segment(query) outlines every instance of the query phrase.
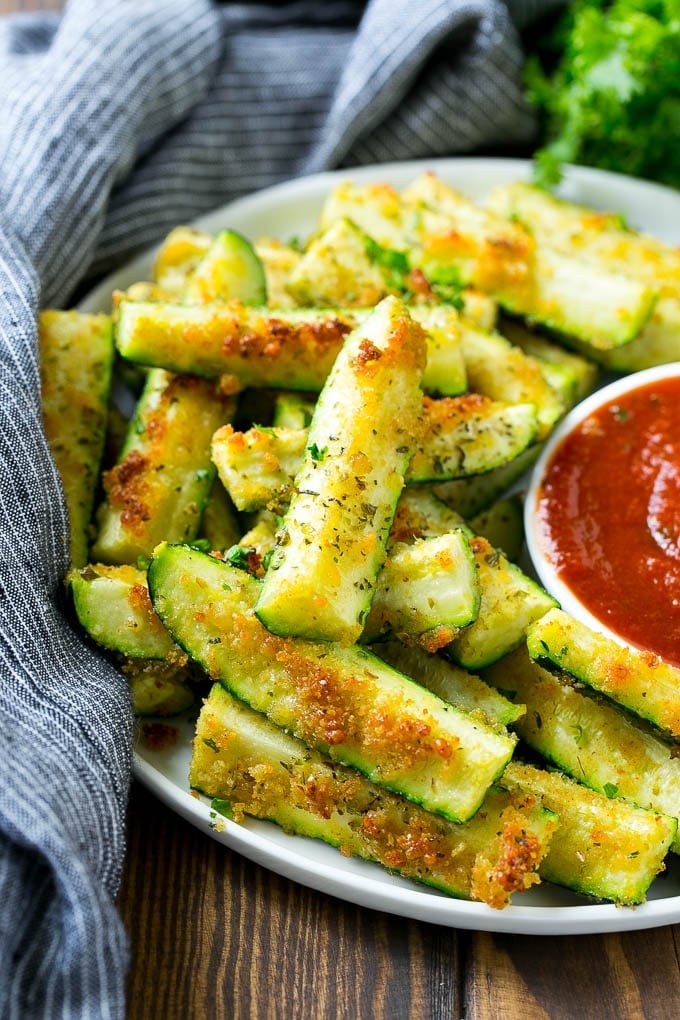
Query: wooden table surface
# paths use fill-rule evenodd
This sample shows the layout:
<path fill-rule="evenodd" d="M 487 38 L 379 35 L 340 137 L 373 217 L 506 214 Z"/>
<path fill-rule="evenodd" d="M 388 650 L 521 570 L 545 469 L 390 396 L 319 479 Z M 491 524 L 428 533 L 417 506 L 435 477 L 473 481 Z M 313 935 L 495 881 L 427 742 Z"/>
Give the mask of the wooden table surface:
<path fill-rule="evenodd" d="M 622 934 L 546 938 L 460 931 L 404 919 L 351 905 L 285 880 L 235 854 L 186 823 L 139 786 L 133 786 L 128 819 L 128 849 L 119 907 L 131 941 L 132 960 L 129 981 L 129 1020 L 233 1020 L 370 1020 L 544 1020 L 625 1020 L 631 1018 L 666 1020 L 680 1014 L 679 926 Z M 62 0 L 0 0 L 0 15 L 16 10 L 60 9 Z"/>

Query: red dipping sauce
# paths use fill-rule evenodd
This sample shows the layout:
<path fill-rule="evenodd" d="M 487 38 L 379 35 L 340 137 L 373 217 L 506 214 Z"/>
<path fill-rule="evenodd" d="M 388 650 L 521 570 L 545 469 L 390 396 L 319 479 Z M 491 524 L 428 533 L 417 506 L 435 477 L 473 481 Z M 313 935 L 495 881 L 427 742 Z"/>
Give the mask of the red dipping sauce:
<path fill-rule="evenodd" d="M 536 497 L 537 541 L 558 576 L 590 613 L 631 645 L 652 650 L 671 663 L 680 667 L 680 375 L 644 384 L 596 409 L 561 440 L 548 464 Z"/>

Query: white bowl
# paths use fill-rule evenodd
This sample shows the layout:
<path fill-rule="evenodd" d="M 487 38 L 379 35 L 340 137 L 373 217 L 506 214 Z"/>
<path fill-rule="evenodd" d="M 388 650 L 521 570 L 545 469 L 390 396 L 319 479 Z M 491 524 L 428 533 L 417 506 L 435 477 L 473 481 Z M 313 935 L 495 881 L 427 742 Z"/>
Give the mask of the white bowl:
<path fill-rule="evenodd" d="M 566 437 L 593 413 L 617 399 L 655 382 L 680 376 L 680 362 L 674 362 L 633 373 L 618 379 L 596 391 L 572 409 L 556 427 L 549 437 L 533 469 L 525 501 L 524 516 L 527 550 L 533 567 L 541 583 L 549 593 L 556 598 L 564 610 L 594 630 L 604 633 L 622 645 L 636 647 L 608 627 L 605 621 L 594 615 L 560 576 L 554 564 L 547 554 L 542 540 L 544 533 L 538 513 L 538 505 L 542 486 L 552 461 Z"/>

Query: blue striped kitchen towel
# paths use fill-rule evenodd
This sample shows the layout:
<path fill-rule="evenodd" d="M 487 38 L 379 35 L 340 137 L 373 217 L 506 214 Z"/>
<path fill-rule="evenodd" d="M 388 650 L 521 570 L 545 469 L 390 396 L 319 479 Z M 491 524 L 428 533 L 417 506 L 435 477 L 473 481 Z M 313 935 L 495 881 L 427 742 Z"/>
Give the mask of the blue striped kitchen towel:
<path fill-rule="evenodd" d="M 41 430 L 36 325 L 37 308 L 68 303 L 82 281 L 159 238 L 166 230 L 238 195 L 299 174 L 345 165 L 460 153 L 529 140 L 533 120 L 521 97 L 519 28 L 552 5 L 548 0 L 376 0 L 217 5 L 205 0 L 70 0 L 62 14 L 16 15 L 0 19 L 0 544 L 0 903 L 0 1017 L 123 1018 L 127 942 L 114 906 L 124 853 L 124 820 L 131 765 L 132 718 L 124 678 L 80 642 L 61 612 L 64 548 L 54 539 L 68 527 L 59 481 Z"/>

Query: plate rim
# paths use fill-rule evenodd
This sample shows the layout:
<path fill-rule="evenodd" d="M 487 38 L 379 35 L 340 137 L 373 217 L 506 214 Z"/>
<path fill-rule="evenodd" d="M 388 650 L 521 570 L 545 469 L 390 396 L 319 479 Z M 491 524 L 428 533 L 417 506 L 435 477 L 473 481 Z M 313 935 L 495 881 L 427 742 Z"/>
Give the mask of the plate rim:
<path fill-rule="evenodd" d="M 218 829 L 207 798 L 194 795 L 188 785 L 184 789 L 162 769 L 139 754 L 136 743 L 133 753 L 133 776 L 157 798 L 192 825 L 234 851 L 284 877 L 356 905 L 412 919 L 458 928 L 501 933 L 540 935 L 596 934 L 647 929 L 680 922 L 680 895 L 653 899 L 636 907 L 618 907 L 610 903 L 581 903 L 565 906 L 511 904 L 499 911 L 480 903 L 445 896 L 411 882 L 393 885 L 335 867 L 297 854 L 247 827 L 222 818 Z M 531 171 L 531 160 L 499 157 L 445 157 L 385 163 L 327 171 L 287 180 L 226 203 L 190 221 L 190 226 L 211 231 L 227 225 L 226 218 L 245 218 L 264 206 L 276 206 L 287 199 L 304 197 L 305 192 L 316 189 L 322 194 L 340 180 L 387 180 L 430 170 L 445 177 L 474 176 L 478 178 L 528 179 Z M 680 194 L 660 184 L 594 168 L 568 166 L 563 179 L 567 193 L 572 185 L 606 195 L 613 189 L 631 189 L 644 202 L 676 202 L 680 213 Z M 145 249 L 106 276 L 77 304 L 80 311 L 91 312 L 110 308 L 111 295 L 127 269 L 136 275 L 138 266 L 150 265 L 158 246 Z"/>

